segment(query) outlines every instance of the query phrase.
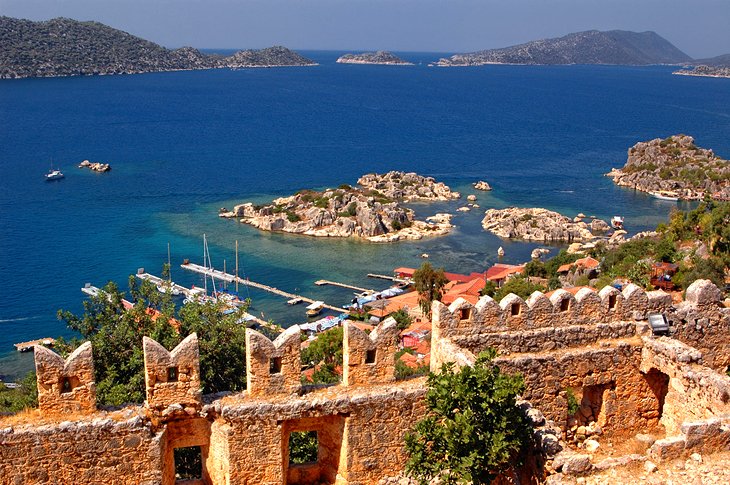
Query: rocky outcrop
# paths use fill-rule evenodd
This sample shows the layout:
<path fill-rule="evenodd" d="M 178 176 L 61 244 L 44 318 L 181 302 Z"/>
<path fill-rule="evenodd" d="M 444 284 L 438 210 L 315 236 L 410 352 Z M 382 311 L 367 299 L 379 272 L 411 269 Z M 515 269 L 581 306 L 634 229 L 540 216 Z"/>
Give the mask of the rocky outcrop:
<path fill-rule="evenodd" d="M 219 213 L 220 217 L 237 218 L 242 222 L 267 231 L 285 232 L 320 237 L 355 237 L 367 239 L 374 242 L 392 242 L 447 234 L 452 227 L 449 214 L 438 214 L 423 221 L 416 220 L 414 211 L 401 205 L 404 201 L 427 200 L 450 200 L 459 196 L 451 191 L 449 187 L 429 177 L 423 177 L 414 173 L 391 172 L 382 175 L 368 174 L 359 179 L 360 188 L 342 184 L 338 189 L 329 189 L 319 192 L 305 189 L 292 196 L 279 198 L 264 206 L 256 206 L 251 203 L 236 205 L 232 211 Z"/>
<path fill-rule="evenodd" d="M 730 199 L 730 163 L 714 154 L 712 150 L 696 147 L 693 137 L 684 135 L 675 135 L 664 139 L 656 139 L 646 142 L 640 142 L 629 149 L 627 162 L 622 169 L 614 169 L 607 174 L 618 185 L 632 188 L 655 195 L 674 197 L 687 200 L 700 200 L 707 194 L 714 198 L 724 200 Z"/>
<path fill-rule="evenodd" d="M 680 75 L 707 77 L 713 77 L 730 78 L 730 67 L 726 67 L 702 65 L 698 65 L 691 69 L 683 69 L 673 72 L 673 74 Z"/>
<path fill-rule="evenodd" d="M 79 164 L 78 168 L 88 168 L 93 171 L 103 173 L 111 170 L 111 167 L 109 163 L 93 162 L 93 163 L 88 160 L 84 160 Z"/>
<path fill-rule="evenodd" d="M 589 225 L 582 221 L 576 222 L 569 218 L 558 213 L 542 208 L 507 208 L 486 210 L 482 225 L 485 229 L 500 237 L 523 240 L 548 242 L 553 241 L 563 241 L 568 242 L 589 241 L 595 237 L 591 231 Z"/>
<path fill-rule="evenodd" d="M 437 200 L 446 201 L 460 198 L 459 192 L 452 192 L 450 188 L 442 182 L 436 182 L 434 178 L 422 176 L 412 172 L 407 173 L 398 171 L 393 171 L 383 174 L 366 174 L 358 179 L 358 184 L 366 190 L 379 193 L 388 198 L 406 202 L 419 200 L 432 201 Z"/>
<path fill-rule="evenodd" d="M 337 59 L 336 63 L 355 64 L 367 64 L 390 65 L 413 65 L 413 63 L 404 60 L 387 51 L 378 51 L 376 52 L 368 52 L 360 54 L 355 54 L 349 53 L 344 55 Z"/>
<path fill-rule="evenodd" d="M 479 181 L 474 184 L 473 185 L 476 190 L 488 191 L 492 190 L 491 186 L 485 181 Z"/>

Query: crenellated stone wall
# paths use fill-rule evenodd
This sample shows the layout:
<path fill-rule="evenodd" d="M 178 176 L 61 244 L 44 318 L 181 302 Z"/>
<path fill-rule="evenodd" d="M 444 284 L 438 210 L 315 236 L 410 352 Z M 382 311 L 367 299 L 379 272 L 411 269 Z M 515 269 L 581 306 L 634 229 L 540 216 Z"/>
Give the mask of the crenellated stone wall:
<path fill-rule="evenodd" d="M 405 468 L 404 435 L 425 413 L 425 378 L 395 381 L 395 357 L 399 334 L 394 320 L 388 318 L 368 334 L 345 322 L 343 342 L 343 384 L 324 388 L 300 385 L 300 333 L 294 326 L 273 341 L 253 330 L 246 331 L 247 392 L 202 398 L 197 337 L 191 334 L 170 352 L 148 337 L 143 340 L 147 399 L 144 406 L 112 411 L 96 410 L 91 344 L 85 344 L 65 360 L 48 349 L 36 349 L 40 412 L 0 419 L 0 483 L 129 483 L 169 485 L 175 483 L 175 449 L 198 447 L 203 464 L 202 484 L 374 484 L 385 477 L 397 477 Z M 599 292 L 583 289 L 574 296 L 560 289 L 549 296 L 537 292 L 525 300 L 510 294 L 499 302 L 484 296 L 475 306 L 460 298 L 449 306 L 433 302 L 431 365 L 436 372 L 444 362 L 453 362 L 458 366 L 472 365 L 479 351 L 494 346 L 500 354 L 495 363 L 505 371 L 521 373 L 527 386 L 523 397 L 533 404 L 534 426 L 546 426 L 554 431 L 536 433 L 543 446 L 558 451 L 557 429 L 565 431 L 570 420 L 597 422 L 608 436 L 659 426 L 665 427 L 670 437 L 657 442 L 651 451 L 657 460 L 680 456 L 694 450 L 713 451 L 730 445 L 730 378 L 716 372 L 730 363 L 728 310 L 719 306 L 719 290 L 706 281 L 697 281 L 687 290 L 687 301 L 675 307 L 663 292 L 646 292 L 631 284 L 621 292 L 608 286 Z M 316 431 L 318 447 L 316 462 L 294 465 L 289 463 L 289 438 L 293 432 Z M 664 312 L 670 320 L 672 337 L 653 338 L 645 319 L 653 312 Z M 579 415 L 568 417 L 568 392 L 578 399 Z M 540 480 L 531 470 L 516 471 L 523 483 Z"/>

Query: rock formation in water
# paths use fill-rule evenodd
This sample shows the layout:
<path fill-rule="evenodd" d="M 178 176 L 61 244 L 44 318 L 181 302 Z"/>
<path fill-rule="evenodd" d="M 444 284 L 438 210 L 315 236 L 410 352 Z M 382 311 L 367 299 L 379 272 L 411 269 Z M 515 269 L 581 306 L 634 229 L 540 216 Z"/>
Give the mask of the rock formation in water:
<path fill-rule="evenodd" d="M 379 51 L 375 52 L 369 52 L 358 54 L 349 53 L 342 56 L 337 59 L 336 63 L 355 64 L 367 64 L 390 65 L 413 65 L 413 63 L 404 60 L 387 51 Z"/>
<path fill-rule="evenodd" d="M 701 64 L 689 69 L 683 69 L 673 72 L 673 74 L 681 75 L 705 77 L 709 77 L 730 78 L 730 67 L 716 66 L 710 66 Z"/>
<path fill-rule="evenodd" d="M 607 174 L 619 185 L 650 193 L 676 197 L 687 200 L 701 199 L 707 194 L 714 198 L 724 200 L 730 199 L 730 162 L 715 155 L 712 150 L 696 147 L 693 137 L 685 135 L 676 135 L 663 139 L 656 139 L 645 142 L 639 142 L 629 149 L 627 163 L 620 169 L 614 169 Z"/>
<path fill-rule="evenodd" d="M 485 212 L 485 216 L 482 221 L 482 226 L 487 230 L 500 237 L 514 239 L 545 242 L 570 242 L 589 241 L 595 237 L 592 231 L 601 232 L 609 228 L 605 221 L 593 220 L 590 225 L 584 222 L 580 218 L 576 221 L 556 212 L 541 208 L 508 208 L 504 209 L 490 209 Z"/>
<path fill-rule="evenodd" d="M 448 186 L 429 177 L 424 177 L 414 173 L 390 172 L 385 174 L 366 174 L 358 180 L 359 187 L 352 187 L 345 184 L 336 189 L 328 189 L 323 191 L 303 190 L 291 196 L 276 199 L 269 205 L 259 206 L 249 203 L 237 205 L 232 211 L 220 213 L 220 217 L 237 218 L 242 222 L 267 231 L 277 231 L 323 237 L 355 237 L 367 239 L 374 242 L 391 242 L 403 239 L 420 239 L 424 237 L 447 234 L 452 227 L 449 214 L 438 214 L 423 221 L 416 220 L 414 210 L 402 206 L 401 202 L 420 201 L 444 201 L 458 198 L 459 194 L 451 191 Z"/>

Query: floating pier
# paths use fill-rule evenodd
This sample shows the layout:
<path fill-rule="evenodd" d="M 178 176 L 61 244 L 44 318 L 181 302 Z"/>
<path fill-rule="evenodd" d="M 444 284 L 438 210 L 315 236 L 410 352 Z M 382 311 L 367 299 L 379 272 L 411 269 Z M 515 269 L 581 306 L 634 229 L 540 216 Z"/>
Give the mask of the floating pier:
<path fill-rule="evenodd" d="M 367 277 L 378 279 L 382 279 L 391 281 L 399 283 L 404 283 L 408 282 L 408 280 L 392 276 L 376 274 L 367 274 Z"/>
<path fill-rule="evenodd" d="M 360 287 L 348 284 L 331 281 L 322 279 L 315 282 L 314 284 L 318 286 L 330 285 L 355 290 L 361 292 L 375 292 L 375 290 Z"/>
<path fill-rule="evenodd" d="M 148 273 L 144 271 L 144 268 L 139 268 L 135 276 L 140 279 L 144 280 L 149 281 L 159 288 L 169 286 L 170 289 L 179 294 L 183 294 L 187 297 L 191 297 L 195 295 L 190 289 Z"/>
<path fill-rule="evenodd" d="M 208 268 L 192 263 L 181 264 L 182 268 L 199 274 L 208 275 L 218 279 L 232 283 L 236 281 L 240 284 L 266 291 L 286 298 L 290 300 L 298 299 L 311 304 L 318 300 L 287 292 L 274 287 L 255 282 L 248 279 L 244 279 L 216 269 Z M 348 312 L 345 309 L 327 304 L 324 304 L 323 307 L 338 312 Z"/>
<path fill-rule="evenodd" d="M 14 344 L 17 351 L 22 352 L 26 352 L 32 350 L 35 345 L 43 345 L 48 347 L 52 347 L 55 342 L 55 338 L 43 338 L 41 339 L 33 340 Z"/>

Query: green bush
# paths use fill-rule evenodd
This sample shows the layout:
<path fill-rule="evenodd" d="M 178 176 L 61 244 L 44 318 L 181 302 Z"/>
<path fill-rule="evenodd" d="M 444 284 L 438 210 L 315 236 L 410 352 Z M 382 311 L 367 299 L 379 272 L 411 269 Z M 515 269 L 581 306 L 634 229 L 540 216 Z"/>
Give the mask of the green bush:
<path fill-rule="evenodd" d="M 301 221 L 301 217 L 299 215 L 292 211 L 286 211 L 287 220 L 292 223 L 293 223 Z"/>

